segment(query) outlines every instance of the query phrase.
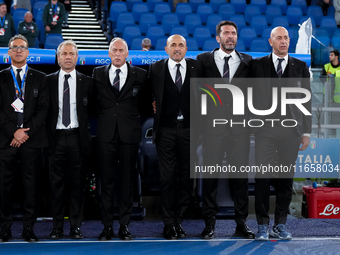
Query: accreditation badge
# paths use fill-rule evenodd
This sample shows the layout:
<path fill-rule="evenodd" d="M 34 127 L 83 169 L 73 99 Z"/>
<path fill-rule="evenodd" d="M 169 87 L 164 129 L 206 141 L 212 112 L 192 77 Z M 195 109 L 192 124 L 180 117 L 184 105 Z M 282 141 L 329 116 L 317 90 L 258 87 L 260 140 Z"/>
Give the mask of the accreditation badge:
<path fill-rule="evenodd" d="M 23 99 L 21 98 L 15 98 L 14 102 L 11 105 L 14 109 L 15 112 L 23 113 L 24 107 Z"/>
<path fill-rule="evenodd" d="M 4 28 L 0 28 L 0 36 L 4 36 L 5 34 L 5 29 Z"/>

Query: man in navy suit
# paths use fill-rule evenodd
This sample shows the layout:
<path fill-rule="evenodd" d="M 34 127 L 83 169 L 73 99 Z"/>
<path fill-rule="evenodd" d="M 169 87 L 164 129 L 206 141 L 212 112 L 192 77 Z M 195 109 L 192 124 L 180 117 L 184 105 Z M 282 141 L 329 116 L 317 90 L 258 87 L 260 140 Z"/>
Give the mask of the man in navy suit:
<path fill-rule="evenodd" d="M 86 76 L 78 72 L 75 68 L 78 58 L 78 50 L 76 45 L 72 40 L 62 42 L 58 47 L 57 52 L 58 63 L 59 63 L 61 70 L 47 76 L 47 81 L 49 85 L 50 96 L 51 102 L 48 116 L 46 121 L 49 141 L 50 167 L 51 197 L 51 202 L 53 210 L 53 229 L 49 237 L 56 239 L 61 238 L 64 234 L 63 229 L 65 205 L 65 195 L 66 187 L 69 186 L 70 208 L 69 219 L 71 227 L 70 237 L 79 239 L 84 237 L 80 229 L 83 215 L 82 211 L 83 207 L 83 201 L 85 176 L 84 169 L 86 157 L 90 154 L 90 145 L 91 137 L 89 121 L 89 99 L 91 94 L 92 82 L 91 77 Z"/>
<path fill-rule="evenodd" d="M 281 89 L 285 87 L 301 88 L 310 92 L 310 74 L 306 63 L 290 56 L 288 53 L 290 38 L 287 30 L 283 27 L 277 27 L 272 30 L 270 37 L 269 42 L 273 49 L 272 53 L 267 56 L 253 60 L 252 67 L 252 76 L 260 79 L 253 80 L 253 104 L 255 109 L 260 110 L 266 110 L 271 108 L 272 104 L 272 88 L 276 87 L 279 92 L 277 107 L 275 111 L 268 116 L 254 116 L 255 119 L 275 119 L 274 124 L 267 122 L 261 127 L 255 129 L 255 159 L 258 166 L 282 166 L 288 169 L 293 169 L 298 155 L 298 151 L 305 150 L 309 144 L 312 121 L 312 116 L 304 113 L 292 103 L 287 106 L 285 117 L 281 112 Z M 269 202 L 271 181 L 274 181 L 276 193 L 275 222 L 272 230 L 270 234 L 275 237 L 282 239 L 291 239 L 292 237 L 286 227 L 286 222 L 292 195 L 292 188 L 294 172 L 287 173 L 281 172 L 277 174 L 276 179 L 272 180 L 270 174 L 263 175 L 259 173 L 255 176 L 255 209 L 258 225 L 258 232 L 255 237 L 256 240 L 268 240 L 269 234 Z M 306 96 L 302 93 L 287 93 L 287 98 L 302 99 Z M 286 127 L 280 124 L 285 119 L 292 119 L 297 124 L 290 127 Z M 311 114 L 311 99 L 307 102 L 301 105 Z"/>
<path fill-rule="evenodd" d="M 33 226 L 36 221 L 37 213 L 37 192 L 39 172 L 41 163 L 41 149 L 48 146 L 45 124 L 45 120 L 48 112 L 49 102 L 49 95 L 46 83 L 46 75 L 29 67 L 26 62 L 29 53 L 27 39 L 21 35 L 16 35 L 10 39 L 8 54 L 11 58 L 12 63 L 10 67 L 0 72 L 0 185 L 0 222 L 1 226 L 0 241 L 6 242 L 12 237 L 11 232 L 11 226 L 13 221 L 11 209 L 12 205 L 13 184 L 16 171 L 16 159 L 20 159 L 24 193 L 23 232 L 22 237 L 29 242 L 39 241 L 33 231 Z"/>
<path fill-rule="evenodd" d="M 109 55 L 111 59 L 110 65 L 95 68 L 93 72 L 93 76 L 99 100 L 97 136 L 97 142 L 100 166 L 101 196 L 101 201 L 102 221 L 104 228 L 98 240 L 110 240 L 113 236 L 113 231 L 112 227 L 114 214 L 113 210 L 114 206 L 113 200 L 114 196 L 114 189 L 118 191 L 119 217 L 120 227 L 118 233 L 119 238 L 123 240 L 130 240 L 132 237 L 128 229 L 133 205 L 133 185 L 132 178 L 135 171 L 138 150 L 141 139 L 140 112 L 140 98 L 145 79 L 147 75 L 145 70 L 131 65 L 125 61 L 129 53 L 126 41 L 120 38 L 114 38 L 111 42 L 109 48 Z M 115 189 L 115 185 L 119 186 Z"/>

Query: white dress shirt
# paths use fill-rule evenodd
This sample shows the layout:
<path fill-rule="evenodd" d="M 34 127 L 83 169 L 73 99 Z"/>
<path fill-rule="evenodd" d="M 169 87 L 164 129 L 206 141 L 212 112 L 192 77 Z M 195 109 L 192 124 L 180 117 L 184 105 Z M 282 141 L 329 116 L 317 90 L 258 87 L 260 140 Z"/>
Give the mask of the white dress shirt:
<path fill-rule="evenodd" d="M 113 65 L 111 63 L 111 66 L 109 70 L 109 79 L 112 86 L 114 80 L 116 76 L 116 69 L 120 69 L 119 78 L 119 90 L 120 92 L 124 85 L 125 85 L 128 73 L 128 70 L 127 65 L 125 62 L 124 65 L 119 68 L 117 68 Z"/>
<path fill-rule="evenodd" d="M 19 74 L 22 81 L 27 67 L 27 64 L 26 64 L 20 68 L 18 68 L 12 65 L 13 66 L 11 66 L 15 76 L 16 78 L 17 73 L 17 69 L 22 69 L 20 73 Z M 24 97 L 24 94 L 25 84 L 24 82 L 22 90 L 21 94 L 22 92 L 22 97 Z M 21 90 L 21 84 L 18 84 L 20 88 Z"/>
<path fill-rule="evenodd" d="M 282 58 L 282 57 L 277 56 L 276 54 L 272 53 L 272 60 L 276 71 L 277 73 L 277 69 L 279 61 L 278 59 Z M 283 61 L 281 63 L 282 70 L 282 74 L 283 74 L 287 65 L 288 61 L 288 54 L 284 57 L 283 57 Z"/>
<path fill-rule="evenodd" d="M 176 78 L 177 68 L 176 64 L 181 64 L 180 69 L 180 71 L 182 79 L 182 84 L 184 84 L 186 74 L 187 66 L 186 60 L 184 58 L 178 63 L 173 60 L 169 58 L 168 63 L 168 68 L 173 81 L 175 83 Z"/>
<path fill-rule="evenodd" d="M 229 57 L 230 55 L 230 58 L 228 62 L 229 68 L 229 82 L 231 81 L 234 76 L 241 61 L 238 55 L 234 49 L 230 54 L 228 54 L 220 49 L 214 52 L 214 59 L 217 67 L 221 75 L 222 78 L 224 69 L 225 61 L 224 57 Z"/>
<path fill-rule="evenodd" d="M 75 69 L 69 73 L 64 72 L 66 71 L 60 70 L 58 80 L 58 91 L 59 111 L 57 125 L 56 129 L 78 128 L 79 126 L 77 114 L 76 92 L 76 71 Z M 70 114 L 71 122 L 68 127 L 65 127 L 62 122 L 63 100 L 63 92 L 64 88 L 65 74 L 69 74 L 71 75 L 68 79 L 70 94 Z"/>

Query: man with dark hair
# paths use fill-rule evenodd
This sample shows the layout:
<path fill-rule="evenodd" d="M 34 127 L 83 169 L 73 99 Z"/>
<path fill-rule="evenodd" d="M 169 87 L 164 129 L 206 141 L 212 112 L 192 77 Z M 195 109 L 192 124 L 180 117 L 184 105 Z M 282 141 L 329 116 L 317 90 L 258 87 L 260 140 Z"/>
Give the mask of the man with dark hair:
<path fill-rule="evenodd" d="M 84 237 L 80 229 L 83 218 L 83 213 L 85 170 L 86 157 L 90 154 L 90 147 L 91 137 L 89 119 L 89 100 L 93 83 L 91 78 L 80 73 L 75 69 L 78 58 L 78 49 L 76 45 L 73 41 L 69 40 L 63 42 L 58 46 L 57 53 L 58 64 L 60 65 L 60 70 L 47 76 L 47 81 L 50 88 L 50 93 L 51 103 L 48 116 L 46 120 L 49 143 L 50 165 L 51 201 L 53 211 L 53 229 L 49 237 L 56 239 L 61 238 L 64 234 L 63 230 L 65 207 L 65 194 L 67 186 L 69 187 L 70 206 L 69 211 L 69 219 L 71 227 L 70 234 L 70 238 L 80 239 Z"/>
<path fill-rule="evenodd" d="M 24 17 L 24 21 L 21 21 L 18 26 L 18 33 L 24 35 L 27 39 L 29 43 L 29 46 L 30 48 L 35 47 L 35 40 L 39 34 L 39 30 L 37 25 L 36 23 L 31 20 L 33 20 L 33 16 L 31 12 L 27 11 Z"/>
<path fill-rule="evenodd" d="M 222 21 L 216 27 L 216 39 L 220 46 L 212 51 L 197 55 L 197 59 L 202 63 L 204 72 L 204 77 L 211 78 L 222 78 L 224 83 L 230 83 L 239 87 L 246 94 L 246 88 L 243 83 L 239 83 L 237 78 L 243 78 L 248 77 L 252 56 L 241 53 L 235 50 L 237 42 L 237 26 L 234 22 L 228 21 Z M 212 165 L 221 164 L 223 156 L 223 152 L 226 151 L 227 160 L 230 165 L 238 168 L 239 170 L 241 166 L 247 166 L 249 159 L 250 137 L 249 128 L 236 125 L 232 127 L 226 127 L 221 135 L 203 133 L 203 157 L 204 165 Z M 245 172 L 240 178 L 232 178 L 228 181 L 233 191 L 236 225 L 236 234 L 245 238 L 254 238 L 254 233 L 246 226 L 246 221 L 248 214 L 248 177 Z M 202 238 L 213 238 L 214 234 L 216 218 L 215 217 L 219 210 L 219 207 L 216 200 L 218 183 L 218 178 L 203 178 L 203 191 L 202 212 L 205 222 L 205 228 L 202 233 Z M 237 121 L 237 118 L 244 119 L 248 119 L 249 115 L 241 116 L 233 116 L 233 108 L 231 103 L 228 103 L 225 110 L 226 118 Z M 213 147 L 217 148 L 217 152 L 208 148 Z"/>
<path fill-rule="evenodd" d="M 269 237 L 269 225 L 270 221 L 269 212 L 270 190 L 271 181 L 274 181 L 276 194 L 275 215 L 275 222 L 272 230 L 270 234 L 274 237 L 287 240 L 292 238 L 291 234 L 287 229 L 286 224 L 287 216 L 292 197 L 292 189 L 294 173 L 293 169 L 298 155 L 298 151 L 305 150 L 309 145 L 312 122 L 312 116 L 302 112 L 295 104 L 290 104 L 285 108 L 286 114 L 281 113 L 281 105 L 285 105 L 278 96 L 277 109 L 269 115 L 264 116 L 254 115 L 253 119 L 272 119 L 273 122 L 266 121 L 262 126 L 255 129 L 255 158 L 257 166 L 267 166 L 271 167 L 280 166 L 287 169 L 291 169 L 291 171 L 275 173 L 276 176 L 269 172 L 265 174 L 257 173 L 255 177 L 255 211 L 258 224 L 258 232 L 255 236 L 255 240 L 266 241 Z M 310 74 L 306 63 L 290 56 L 288 52 L 290 40 L 288 32 L 284 27 L 275 27 L 272 31 L 270 37 L 269 42 L 273 50 L 270 55 L 259 58 L 253 60 L 252 67 L 252 77 L 261 79 L 254 79 L 253 83 L 253 105 L 255 109 L 262 110 L 271 109 L 272 101 L 273 88 L 277 88 L 279 91 L 283 88 L 304 89 L 310 91 Z M 291 99 L 298 99 L 306 97 L 303 93 L 287 93 L 287 97 Z M 297 124 L 288 127 L 281 124 L 284 119 L 292 120 Z M 301 105 L 311 114 L 311 100 Z"/>
<path fill-rule="evenodd" d="M 46 34 L 54 33 L 61 34 L 62 34 L 62 25 L 66 18 L 66 13 L 65 8 L 63 4 L 58 2 L 58 0 L 52 0 L 46 4 L 44 8 L 43 13 L 42 20 L 44 24 Z"/>
<path fill-rule="evenodd" d="M 12 205 L 13 188 L 14 177 L 16 173 L 16 159 L 20 160 L 21 172 L 24 192 L 23 231 L 22 235 L 26 242 L 34 242 L 38 240 L 33 230 L 33 226 L 36 221 L 37 213 L 37 200 L 38 196 L 37 192 L 39 172 L 41 163 L 41 149 L 48 146 L 45 123 L 49 105 L 49 97 L 45 74 L 30 68 L 26 63 L 27 58 L 29 54 L 27 39 L 21 35 L 17 35 L 10 39 L 8 53 L 12 62 L 10 67 L 0 72 L 0 185 L 0 222 L 1 226 L 0 241 L 7 242 L 11 237 L 11 227 L 13 220 L 11 209 Z"/>
<path fill-rule="evenodd" d="M 14 34 L 15 34 L 15 30 L 14 23 L 12 16 L 9 14 L 7 14 L 7 9 L 6 4 L 2 2 L 1 4 L 0 2 L 0 47 L 5 47 L 7 46 L 9 41 Z"/>
<path fill-rule="evenodd" d="M 164 224 L 163 233 L 165 239 L 174 239 L 186 237 L 186 233 L 182 227 L 183 215 L 188 207 L 193 196 L 193 181 L 190 177 L 190 78 L 198 77 L 203 71 L 201 65 L 198 61 L 185 57 L 187 51 L 187 47 L 185 38 L 178 34 L 170 36 L 167 40 L 167 44 L 165 50 L 169 58 L 157 61 L 150 66 L 148 83 L 152 88 L 153 93 L 156 105 L 153 129 L 153 141 L 156 145 L 159 165 L 161 188 L 161 199 L 163 214 L 163 220 Z"/>
<path fill-rule="evenodd" d="M 322 76 L 333 77 L 335 76 L 336 71 L 340 70 L 339 55 L 339 51 L 337 50 L 332 50 L 329 55 L 329 57 L 330 63 L 325 64 L 324 66 L 321 74 Z"/>
<path fill-rule="evenodd" d="M 132 212 L 133 200 L 133 176 L 135 171 L 139 144 L 141 140 L 140 111 L 139 105 L 141 94 L 145 79 L 147 75 L 145 70 L 131 65 L 125 61 L 129 53 L 127 44 L 125 40 L 116 37 L 111 42 L 109 48 L 109 55 L 111 59 L 111 64 L 105 66 L 94 68 L 93 75 L 96 89 L 98 93 L 99 105 L 97 135 L 97 143 L 100 166 L 101 196 L 101 203 L 102 221 L 104 228 L 102 232 L 99 236 L 99 240 L 111 240 L 114 234 L 112 229 L 114 214 L 114 190 L 120 191 L 115 197 L 118 197 L 119 211 L 119 219 L 120 227 L 118 233 L 119 238 L 123 240 L 131 240 L 132 236 L 128 229 Z"/>

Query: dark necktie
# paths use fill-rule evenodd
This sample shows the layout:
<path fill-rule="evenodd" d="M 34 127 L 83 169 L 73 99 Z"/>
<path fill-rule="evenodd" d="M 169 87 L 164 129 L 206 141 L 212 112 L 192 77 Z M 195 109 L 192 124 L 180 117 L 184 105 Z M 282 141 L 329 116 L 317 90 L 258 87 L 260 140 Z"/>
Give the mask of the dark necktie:
<path fill-rule="evenodd" d="M 229 66 L 228 62 L 230 58 L 230 56 L 228 57 L 226 56 L 224 57 L 225 61 L 223 72 L 223 78 L 224 78 L 228 79 L 228 83 L 229 81 L 229 76 L 230 78 L 229 70 Z"/>
<path fill-rule="evenodd" d="M 180 70 L 181 64 L 176 64 L 177 68 L 175 81 L 176 87 L 177 87 L 179 92 L 181 91 L 182 83 L 182 79 Z"/>
<path fill-rule="evenodd" d="M 22 82 L 21 78 L 20 73 L 22 70 L 23 69 L 17 69 L 17 73 L 16 78 L 18 85 L 21 90 L 21 94 L 20 97 L 22 97 L 22 93 L 23 93 L 21 86 L 21 82 Z M 20 128 L 22 126 L 23 122 L 23 113 L 18 113 L 17 124 Z"/>
<path fill-rule="evenodd" d="M 118 81 L 120 81 L 119 74 L 121 70 L 120 69 L 116 69 L 116 77 L 114 78 L 113 85 L 112 85 L 114 90 L 118 93 L 119 91 L 120 82 Z"/>
<path fill-rule="evenodd" d="M 282 76 L 282 65 L 281 64 L 284 59 L 283 58 L 279 58 L 278 60 L 279 62 L 277 68 L 277 74 L 280 79 Z"/>
<path fill-rule="evenodd" d="M 70 94 L 69 87 L 68 78 L 70 78 L 70 74 L 65 74 L 64 78 L 64 82 L 63 99 L 63 107 L 62 118 L 62 122 L 65 127 L 68 127 L 71 122 L 70 113 Z"/>

